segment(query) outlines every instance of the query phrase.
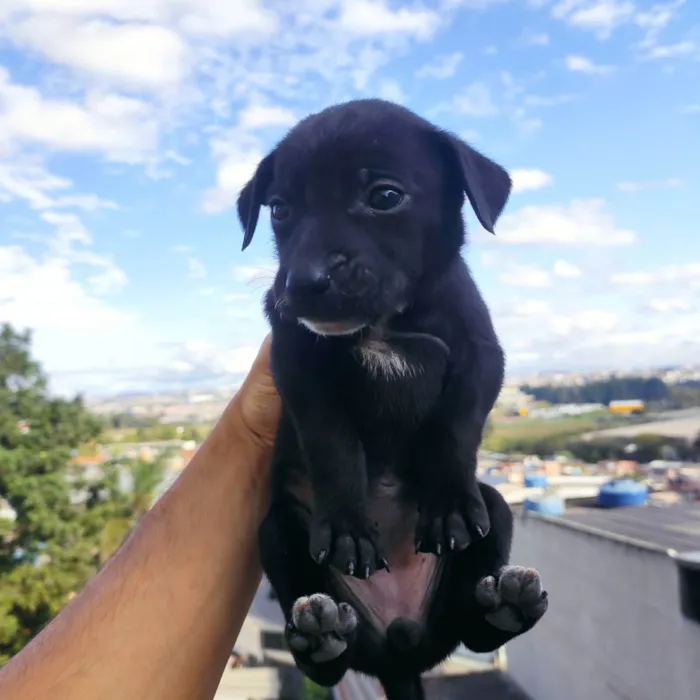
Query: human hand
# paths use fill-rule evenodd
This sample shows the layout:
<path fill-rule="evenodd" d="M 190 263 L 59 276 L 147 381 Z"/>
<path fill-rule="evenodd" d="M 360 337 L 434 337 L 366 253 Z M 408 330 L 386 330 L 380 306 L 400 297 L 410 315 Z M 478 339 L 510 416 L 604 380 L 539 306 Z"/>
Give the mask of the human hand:
<path fill-rule="evenodd" d="M 271 335 L 268 335 L 263 342 L 255 359 L 244 381 L 232 401 L 230 406 L 243 438 L 250 438 L 254 443 L 263 448 L 270 449 L 273 445 L 278 425 L 281 407 L 281 401 L 271 374 L 269 361 L 270 357 Z"/>

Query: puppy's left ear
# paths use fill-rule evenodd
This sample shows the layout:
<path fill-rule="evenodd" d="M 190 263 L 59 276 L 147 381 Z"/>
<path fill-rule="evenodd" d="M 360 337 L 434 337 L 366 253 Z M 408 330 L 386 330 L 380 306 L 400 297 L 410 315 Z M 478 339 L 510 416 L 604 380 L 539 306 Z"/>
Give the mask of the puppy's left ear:
<path fill-rule="evenodd" d="M 237 208 L 239 220 L 244 230 L 244 238 L 242 246 L 242 250 L 246 249 L 251 242 L 258 222 L 260 208 L 264 205 L 266 193 L 272 181 L 273 173 L 273 159 L 274 153 L 271 153 L 260 162 L 253 177 L 242 189 L 237 200 Z"/>
<path fill-rule="evenodd" d="M 490 233 L 495 234 L 494 227 L 508 200 L 512 187 L 512 182 L 508 173 L 504 168 L 480 153 L 452 134 L 444 133 L 442 135 L 450 152 L 452 162 L 460 176 L 463 189 L 481 225 Z"/>

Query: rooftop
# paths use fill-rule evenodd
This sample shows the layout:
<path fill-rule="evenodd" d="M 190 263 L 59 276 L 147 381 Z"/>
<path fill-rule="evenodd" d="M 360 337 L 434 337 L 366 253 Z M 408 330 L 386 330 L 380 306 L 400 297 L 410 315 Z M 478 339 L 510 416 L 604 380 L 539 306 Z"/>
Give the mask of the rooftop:
<path fill-rule="evenodd" d="M 608 534 L 630 538 L 663 549 L 671 549 L 681 552 L 700 549 L 700 503 L 689 502 L 663 506 L 652 505 L 616 508 L 600 508 L 593 505 L 568 507 L 561 519 L 565 521 L 597 529 Z"/>

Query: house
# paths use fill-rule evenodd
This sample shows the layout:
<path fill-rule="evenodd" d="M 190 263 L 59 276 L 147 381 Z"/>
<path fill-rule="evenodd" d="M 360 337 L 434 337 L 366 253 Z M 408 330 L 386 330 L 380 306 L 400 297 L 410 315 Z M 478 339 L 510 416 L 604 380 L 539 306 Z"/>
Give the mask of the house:
<path fill-rule="evenodd" d="M 512 560 L 539 569 L 550 595 L 549 611 L 532 631 L 506 645 L 508 675 L 535 700 L 609 700 L 655 698 L 674 700 L 697 700 L 700 676 L 700 505 L 683 500 L 674 505 L 610 508 L 570 507 L 562 517 L 553 518 L 531 513 L 517 517 Z"/>

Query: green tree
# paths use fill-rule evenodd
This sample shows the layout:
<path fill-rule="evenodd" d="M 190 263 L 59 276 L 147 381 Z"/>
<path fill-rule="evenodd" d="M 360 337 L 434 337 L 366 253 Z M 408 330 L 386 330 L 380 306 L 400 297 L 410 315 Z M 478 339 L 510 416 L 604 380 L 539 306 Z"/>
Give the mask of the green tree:
<path fill-rule="evenodd" d="M 331 697 L 331 693 L 329 689 L 316 684 L 306 677 L 303 679 L 302 694 L 302 700 L 329 700 Z"/>
<path fill-rule="evenodd" d="M 41 367 L 31 356 L 31 332 L 20 333 L 5 323 L 0 329 L 0 496 L 14 511 L 16 518 L 0 520 L 0 666 L 21 649 L 63 606 L 88 580 L 100 564 L 100 539 L 105 526 L 115 519 L 129 515 L 131 507 L 128 497 L 120 489 L 117 465 L 105 465 L 97 476 L 91 477 L 73 462 L 72 456 L 81 445 L 97 439 L 103 427 L 100 421 L 85 408 L 80 397 L 68 400 L 51 396 Z"/>

